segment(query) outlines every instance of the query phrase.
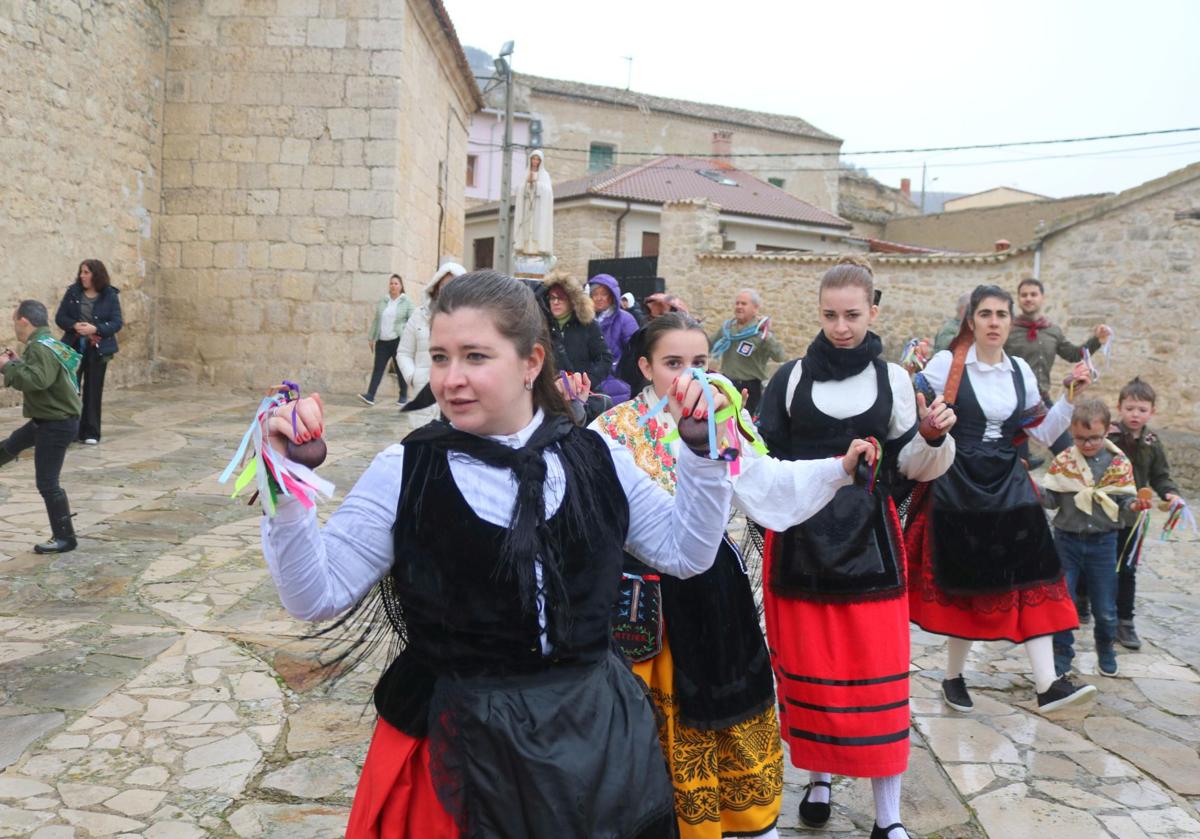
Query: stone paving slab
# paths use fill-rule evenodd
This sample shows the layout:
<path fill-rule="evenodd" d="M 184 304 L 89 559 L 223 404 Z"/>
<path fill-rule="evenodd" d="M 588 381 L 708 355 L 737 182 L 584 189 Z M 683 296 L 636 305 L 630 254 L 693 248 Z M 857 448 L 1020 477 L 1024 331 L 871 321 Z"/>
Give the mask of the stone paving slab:
<path fill-rule="evenodd" d="M 363 667 L 331 686 L 323 680 L 321 645 L 280 607 L 258 549 L 258 512 L 232 500 L 215 479 L 249 418 L 257 395 L 217 389 L 159 386 L 109 393 L 103 444 L 70 449 L 64 474 L 81 538 L 79 551 L 60 557 L 38 557 L 29 549 L 47 530 L 28 457 L 0 470 L 0 835 L 56 839 L 97 836 L 197 839 L 201 837 L 329 837 L 341 835 L 374 722 L 368 703 L 377 670 Z M 946 710 L 938 695 L 945 640 L 913 629 L 912 762 L 903 789 L 905 818 L 914 836 L 965 839 L 1033 836 L 1144 839 L 1200 835 L 1200 554 L 1196 542 L 1152 542 L 1139 575 L 1139 627 L 1147 644 L 1138 654 L 1122 652 L 1120 678 L 1098 676 L 1089 636 L 1079 640 L 1081 678 L 1100 687 L 1099 699 L 1086 710 L 1043 717 L 1035 712 L 1025 653 L 1010 644 L 977 644 L 966 674 L 979 707 L 969 717 Z M 411 421 L 389 406 L 366 408 L 348 396 L 327 398 L 330 458 L 322 471 L 344 494 L 378 451 L 407 434 Z M 832 821 L 820 835 L 842 839 L 867 835 L 874 817 L 869 780 L 836 778 Z M 797 809 L 807 774 L 787 766 L 781 835 L 818 835 L 798 825 Z M 1 409 L 0 426 L 20 424 L 19 409 Z"/>

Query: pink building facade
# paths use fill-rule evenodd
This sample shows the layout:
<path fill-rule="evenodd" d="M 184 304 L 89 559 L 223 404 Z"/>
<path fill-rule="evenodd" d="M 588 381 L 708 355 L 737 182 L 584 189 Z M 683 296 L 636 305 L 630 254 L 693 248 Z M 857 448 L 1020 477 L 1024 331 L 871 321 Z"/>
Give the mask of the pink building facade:
<path fill-rule="evenodd" d="M 472 115 L 467 150 L 467 178 L 465 195 L 468 200 L 478 202 L 496 201 L 500 199 L 502 172 L 502 149 L 504 133 L 504 112 L 490 108 L 486 108 Z M 531 114 L 515 113 L 513 120 L 513 183 L 517 182 L 525 170 L 527 163 L 526 149 L 529 143 Z"/>

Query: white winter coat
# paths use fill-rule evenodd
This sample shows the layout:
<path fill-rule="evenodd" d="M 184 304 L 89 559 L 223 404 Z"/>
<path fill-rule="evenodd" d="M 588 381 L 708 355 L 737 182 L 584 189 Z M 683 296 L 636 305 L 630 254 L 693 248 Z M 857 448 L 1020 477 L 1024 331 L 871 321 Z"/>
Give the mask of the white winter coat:
<path fill-rule="evenodd" d="M 401 374 L 413 389 L 413 396 L 429 383 L 431 363 L 431 358 L 429 350 L 431 309 L 433 301 L 431 293 L 446 276 L 457 277 L 467 272 L 458 263 L 448 262 L 440 266 L 425 290 L 424 303 L 413 311 L 401 335 L 396 354 L 396 362 Z"/>

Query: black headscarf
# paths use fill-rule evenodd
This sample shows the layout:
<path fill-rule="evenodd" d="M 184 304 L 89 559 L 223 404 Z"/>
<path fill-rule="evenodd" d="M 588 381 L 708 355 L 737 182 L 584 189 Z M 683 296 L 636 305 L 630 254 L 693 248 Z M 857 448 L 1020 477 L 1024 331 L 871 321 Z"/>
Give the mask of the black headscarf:
<path fill-rule="evenodd" d="M 860 373 L 882 353 L 883 348 L 881 339 L 875 333 L 868 331 L 864 339 L 858 346 L 851 348 L 840 348 L 833 346 L 822 330 L 810 344 L 803 361 L 804 369 L 817 382 L 833 380 L 840 381 Z"/>

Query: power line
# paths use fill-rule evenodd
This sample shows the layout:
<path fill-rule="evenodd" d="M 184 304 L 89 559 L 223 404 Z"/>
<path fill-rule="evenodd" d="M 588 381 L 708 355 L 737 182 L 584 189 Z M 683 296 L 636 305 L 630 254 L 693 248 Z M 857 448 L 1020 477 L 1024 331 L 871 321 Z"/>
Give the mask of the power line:
<path fill-rule="evenodd" d="M 760 153 L 732 153 L 720 157 L 745 158 L 836 157 L 914 153 L 947 152 L 1066 144 L 1199 132 L 1200 126 L 1180 128 L 1064 138 L 961 145 L 854 151 L 824 151 Z M 684 157 L 713 157 L 711 149 L 702 152 L 627 151 L 618 149 L 617 154 L 635 157 L 679 156 Z M 542 149 L 566 152 L 590 153 L 591 149 L 548 145 L 543 145 Z M 488 144 L 476 144 L 484 147 Z"/>

